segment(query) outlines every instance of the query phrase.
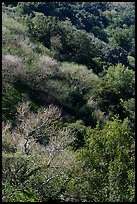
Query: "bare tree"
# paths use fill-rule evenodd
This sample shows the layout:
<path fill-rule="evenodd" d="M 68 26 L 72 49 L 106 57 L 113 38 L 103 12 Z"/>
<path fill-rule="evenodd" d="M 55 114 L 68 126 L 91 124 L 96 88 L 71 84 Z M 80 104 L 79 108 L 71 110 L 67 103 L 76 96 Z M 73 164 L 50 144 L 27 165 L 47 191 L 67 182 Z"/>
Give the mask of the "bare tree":
<path fill-rule="evenodd" d="M 61 183 L 59 186 L 54 185 L 55 191 L 50 191 L 49 197 L 55 196 L 60 194 L 64 188 L 65 183 L 71 179 L 67 173 L 68 171 L 72 171 L 75 167 L 76 163 L 75 154 L 68 149 L 68 146 L 73 142 L 74 138 L 74 134 L 68 128 L 64 128 L 54 124 L 61 116 L 61 110 L 57 107 L 53 105 L 47 106 L 49 107 L 39 109 L 38 113 L 31 112 L 29 106 L 29 102 L 25 103 L 19 104 L 17 109 L 18 125 L 14 128 L 12 130 L 10 124 L 3 124 L 3 131 L 4 137 L 10 136 L 9 139 L 12 144 L 17 146 L 17 151 L 20 152 L 20 156 L 12 156 L 5 154 L 4 157 L 4 164 L 3 168 L 4 168 L 6 172 L 12 169 L 11 173 L 8 173 L 8 178 L 11 183 L 21 183 L 29 181 L 33 187 L 45 190 L 47 185 L 53 185 L 54 181 L 56 183 L 59 179 Z M 48 143 L 45 145 L 40 144 L 39 141 L 43 138 L 48 138 Z M 38 180 L 39 176 L 43 178 L 41 182 Z M 10 165 L 10 159 L 12 162 Z M 27 161 L 27 166 L 25 165 Z"/>

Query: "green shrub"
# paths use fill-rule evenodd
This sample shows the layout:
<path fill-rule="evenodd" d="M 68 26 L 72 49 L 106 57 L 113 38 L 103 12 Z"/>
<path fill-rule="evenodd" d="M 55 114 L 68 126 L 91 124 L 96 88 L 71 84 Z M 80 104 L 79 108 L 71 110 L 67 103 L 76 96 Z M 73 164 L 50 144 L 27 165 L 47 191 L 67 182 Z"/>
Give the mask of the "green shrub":
<path fill-rule="evenodd" d="M 62 62 L 60 68 L 60 72 L 63 73 L 64 77 L 72 84 L 76 86 L 82 91 L 86 91 L 90 89 L 91 89 L 98 84 L 99 80 L 98 76 L 95 74 L 94 74 L 92 70 L 88 70 L 86 66 L 82 65 L 79 65 L 75 63 Z"/>
<path fill-rule="evenodd" d="M 87 137 L 85 137 L 86 143 L 85 147 L 80 151 L 80 161 L 81 159 L 85 162 L 84 172 L 87 172 L 84 179 L 82 187 L 83 193 L 88 201 L 92 200 L 95 201 L 100 201 L 104 202 L 113 201 L 131 201 L 131 196 L 133 202 L 135 194 L 133 193 L 134 189 L 134 175 L 132 178 L 132 183 L 127 173 L 131 170 L 133 172 L 135 167 L 133 161 L 134 156 L 134 151 L 132 146 L 134 146 L 134 140 L 129 124 L 129 122 L 126 118 L 123 123 L 117 118 L 113 118 L 113 121 L 109 122 L 105 125 L 103 129 L 100 129 L 98 125 L 93 129 L 89 128 L 87 131 Z M 132 192 L 128 190 L 132 188 Z"/>
<path fill-rule="evenodd" d="M 132 56 L 128 56 L 128 60 L 129 64 L 131 67 L 132 68 L 134 69 L 135 67 L 135 58 Z"/>
<path fill-rule="evenodd" d="M 80 121 L 76 121 L 75 123 L 68 123 L 64 124 L 70 129 L 71 129 L 71 131 L 75 133 L 75 137 L 74 141 L 71 146 L 72 146 L 74 150 L 76 150 L 84 146 L 85 143 L 84 138 L 86 135 L 86 125 L 85 127 L 83 123 L 82 125 L 82 121 L 78 120 Z"/>
<path fill-rule="evenodd" d="M 13 122 L 14 120 L 14 119 L 16 112 L 16 107 L 18 103 L 22 101 L 24 97 L 23 97 L 22 93 L 21 93 L 12 86 L 10 85 L 8 85 L 8 87 L 7 85 L 3 91 L 2 104 L 2 120 L 4 121 L 9 120 Z"/>

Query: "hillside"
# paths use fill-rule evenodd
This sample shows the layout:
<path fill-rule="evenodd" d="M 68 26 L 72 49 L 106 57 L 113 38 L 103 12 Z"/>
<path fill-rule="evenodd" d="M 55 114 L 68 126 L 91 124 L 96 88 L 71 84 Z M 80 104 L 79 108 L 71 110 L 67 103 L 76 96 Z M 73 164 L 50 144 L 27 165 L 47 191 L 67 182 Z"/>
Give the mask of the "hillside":
<path fill-rule="evenodd" d="M 125 3 L 107 2 L 4 2 L 2 6 L 2 159 L 2 202 L 102 202 L 135 202 L 135 197 L 135 117 L 135 2 L 129 2 Z"/>

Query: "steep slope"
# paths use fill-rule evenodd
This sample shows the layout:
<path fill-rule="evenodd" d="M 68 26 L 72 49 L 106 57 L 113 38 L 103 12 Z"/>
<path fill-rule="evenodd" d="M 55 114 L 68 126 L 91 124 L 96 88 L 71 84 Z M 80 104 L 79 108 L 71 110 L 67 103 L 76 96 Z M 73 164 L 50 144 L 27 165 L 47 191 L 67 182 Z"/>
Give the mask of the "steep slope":
<path fill-rule="evenodd" d="M 46 2 L 4 2 L 2 9 L 2 104 L 2 196 L 3 202 L 100 202 L 135 202 L 135 94 L 134 33 L 134 3 L 120 5 L 102 2 Z"/>

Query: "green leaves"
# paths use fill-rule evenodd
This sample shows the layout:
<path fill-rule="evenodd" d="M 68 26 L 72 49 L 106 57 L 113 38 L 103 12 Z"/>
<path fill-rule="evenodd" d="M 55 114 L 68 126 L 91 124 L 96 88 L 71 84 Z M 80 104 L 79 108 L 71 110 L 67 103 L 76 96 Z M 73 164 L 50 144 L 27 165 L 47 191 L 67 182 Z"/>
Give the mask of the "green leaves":
<path fill-rule="evenodd" d="M 104 70 L 104 75 L 100 81 L 100 82 L 97 87 L 98 87 L 96 91 L 94 97 L 93 95 L 93 100 L 97 101 L 98 105 L 102 111 L 109 115 L 110 119 L 114 114 L 119 114 L 120 118 L 122 119 L 125 117 L 124 112 L 122 105 L 121 100 L 129 100 L 129 99 L 134 97 L 135 85 L 135 81 L 134 72 L 133 70 L 129 70 L 128 67 L 123 66 L 122 64 L 119 64 L 115 66 L 111 66 Z"/>
<path fill-rule="evenodd" d="M 12 86 L 11 85 L 7 85 L 4 89 L 3 91 L 2 104 L 2 116 L 4 121 L 9 120 L 13 121 L 14 119 L 14 118 L 16 111 L 16 106 L 18 103 L 18 102 L 22 101 L 23 97 L 23 95 Z"/>
<path fill-rule="evenodd" d="M 128 171 L 130 167 L 131 155 L 134 156 L 131 147 L 133 143 L 134 139 L 133 139 L 127 119 L 122 123 L 116 116 L 112 122 L 108 122 L 103 129 L 99 129 L 99 125 L 94 129 L 89 129 L 87 132 L 88 135 L 86 139 L 86 143 L 85 147 L 81 151 L 81 156 L 80 158 L 84 161 L 85 165 L 85 171 L 90 171 L 89 175 L 92 177 L 88 181 L 90 186 L 95 184 L 94 189 L 91 190 L 92 198 L 91 199 L 99 201 L 101 195 L 104 202 L 108 200 L 117 202 L 124 201 L 128 201 L 130 194 L 128 191 L 130 184 L 128 181 Z M 103 196 L 105 188 L 108 188 L 106 198 Z M 98 176 L 98 182 L 96 176 Z"/>
<path fill-rule="evenodd" d="M 106 84 L 111 85 L 115 90 L 115 92 L 121 93 L 124 98 L 131 97 L 134 91 L 135 80 L 134 75 L 134 71 L 130 70 L 126 67 L 121 64 L 116 65 L 118 66 L 109 67 L 106 71 L 106 73 L 104 77 L 104 82 L 105 80 Z"/>

